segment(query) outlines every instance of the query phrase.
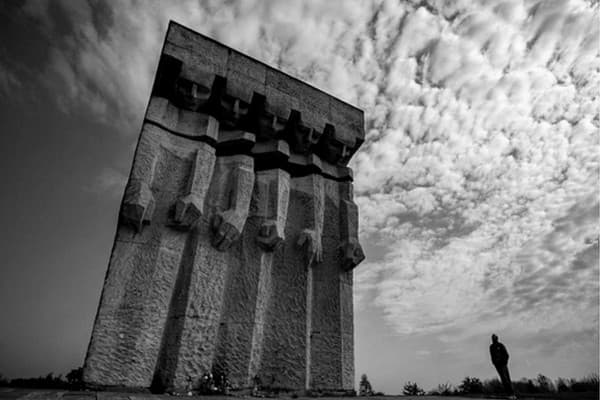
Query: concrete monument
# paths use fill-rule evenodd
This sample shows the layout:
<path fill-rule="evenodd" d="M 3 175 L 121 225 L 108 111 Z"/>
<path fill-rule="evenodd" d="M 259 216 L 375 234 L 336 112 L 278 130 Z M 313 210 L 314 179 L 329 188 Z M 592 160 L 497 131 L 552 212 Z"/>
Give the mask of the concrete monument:
<path fill-rule="evenodd" d="M 170 23 L 120 212 L 119 223 L 84 368 L 84 382 L 95 387 L 155 388 L 159 390 L 182 391 L 198 385 L 204 373 L 224 374 L 234 389 L 252 388 L 258 380 L 264 388 L 295 390 L 311 389 L 348 390 L 354 387 L 352 269 L 365 258 L 358 240 L 358 210 L 353 200 L 352 173 L 347 164 L 365 138 L 362 111 L 279 71 L 175 23 Z"/>

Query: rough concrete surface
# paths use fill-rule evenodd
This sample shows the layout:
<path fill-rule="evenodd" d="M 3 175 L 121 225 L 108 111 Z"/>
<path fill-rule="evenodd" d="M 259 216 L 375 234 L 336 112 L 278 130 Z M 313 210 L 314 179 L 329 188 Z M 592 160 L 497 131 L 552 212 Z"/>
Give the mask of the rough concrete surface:
<path fill-rule="evenodd" d="M 127 388 L 182 392 L 198 387 L 203 374 L 225 375 L 232 389 L 250 389 L 258 383 L 261 388 L 294 390 L 315 389 L 342 391 L 354 388 L 352 270 L 365 258 L 358 240 L 358 209 L 352 198 L 352 172 L 346 165 L 364 140 L 364 119 L 362 111 L 296 79 L 177 24 L 170 23 L 120 211 L 120 219 L 84 367 L 84 381 L 92 388 Z"/>

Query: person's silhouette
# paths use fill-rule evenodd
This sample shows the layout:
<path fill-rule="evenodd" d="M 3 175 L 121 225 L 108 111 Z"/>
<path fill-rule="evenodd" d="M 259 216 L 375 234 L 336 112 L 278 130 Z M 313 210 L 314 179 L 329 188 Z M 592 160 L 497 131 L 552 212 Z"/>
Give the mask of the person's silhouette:
<path fill-rule="evenodd" d="M 502 343 L 498 341 L 498 336 L 494 333 L 491 338 L 492 338 L 492 343 L 490 346 L 490 353 L 492 362 L 498 373 L 501 379 L 505 392 L 509 395 L 511 399 L 516 399 L 513 389 L 511 380 L 508 368 L 508 363 L 509 355 L 505 347 Z"/>

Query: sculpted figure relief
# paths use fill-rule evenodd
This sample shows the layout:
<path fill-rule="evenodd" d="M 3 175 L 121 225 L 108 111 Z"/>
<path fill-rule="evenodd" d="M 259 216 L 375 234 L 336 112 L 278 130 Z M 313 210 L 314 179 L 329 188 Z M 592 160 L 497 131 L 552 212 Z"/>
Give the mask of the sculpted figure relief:
<path fill-rule="evenodd" d="M 247 220 L 254 181 L 253 158 L 243 155 L 217 157 L 205 207 L 207 213 L 190 232 L 180 269 L 177 288 L 171 300 L 170 313 L 162 345 L 161 355 L 154 372 L 154 386 L 158 389 L 177 391 L 183 387 L 187 378 L 211 372 L 216 348 L 221 312 L 223 306 L 226 283 L 230 270 L 238 267 L 239 237 Z"/>
<path fill-rule="evenodd" d="M 353 185 L 349 182 L 340 183 L 340 220 L 341 238 L 342 242 L 340 247 L 343 257 L 343 268 L 346 272 L 354 268 L 366 258 L 359 242 L 358 233 L 358 207 L 353 200 Z"/>
<path fill-rule="evenodd" d="M 284 232 L 287 219 L 288 207 L 290 191 L 290 178 L 289 173 L 279 169 L 256 172 L 257 184 L 255 188 L 255 197 L 258 202 L 256 215 L 262 219 L 256 239 L 258 246 L 265 252 L 272 252 L 285 240 L 285 236 Z"/>
<path fill-rule="evenodd" d="M 147 388 L 156 391 L 187 392 L 197 390 L 207 374 L 225 377 L 234 390 L 252 388 L 259 380 L 264 388 L 347 390 L 353 389 L 352 271 L 365 257 L 358 238 L 358 206 L 353 202 L 352 171 L 346 166 L 364 139 L 363 112 L 308 85 L 172 22 L 168 31 L 122 204 L 116 238 L 84 367 L 84 380 L 89 386 Z"/>
<path fill-rule="evenodd" d="M 306 262 L 308 266 L 312 266 L 313 264 L 322 262 L 322 238 L 324 215 L 324 193 L 322 176 L 313 175 L 306 178 L 298 178 L 295 183 L 298 185 L 297 190 L 302 191 L 307 190 L 309 203 L 303 205 L 308 212 L 304 227 L 298 235 L 297 245 L 301 247 L 305 253 Z"/>
<path fill-rule="evenodd" d="M 265 318 L 270 301 L 276 301 L 272 296 L 272 278 L 273 260 L 278 257 L 285 239 L 284 229 L 286 225 L 290 192 L 290 177 L 288 173 L 279 169 L 256 171 L 249 216 L 238 246 L 234 249 L 236 258 L 241 261 L 230 266 L 225 289 L 224 301 L 218 336 L 218 343 L 213 364 L 213 368 L 216 374 L 225 374 L 234 389 L 250 387 L 260 368 L 263 352 L 263 342 Z"/>
<path fill-rule="evenodd" d="M 139 233 L 142 229 L 144 224 L 149 224 L 151 221 L 155 203 L 153 194 L 150 187 L 154 178 L 154 172 L 156 165 L 158 149 L 143 139 L 138 147 L 139 156 L 134 164 L 128 184 L 125 191 L 121 212 L 121 217 L 128 223 Z"/>
<path fill-rule="evenodd" d="M 189 229 L 196 224 L 203 213 L 206 195 L 213 172 L 216 157 L 214 149 L 205 144 L 201 144 L 200 147 L 193 156 L 190 174 L 183 196 L 179 197 L 175 203 L 174 207 L 173 220 L 176 225 L 185 229 Z"/>
<path fill-rule="evenodd" d="M 212 220 L 212 224 L 213 236 L 212 243 L 215 248 L 220 251 L 227 251 L 231 246 L 240 236 L 248 215 L 254 181 L 253 158 L 246 156 L 232 156 L 227 158 L 223 158 L 225 163 L 231 168 L 229 173 L 227 198 L 228 204 L 225 209 L 217 211 Z"/>

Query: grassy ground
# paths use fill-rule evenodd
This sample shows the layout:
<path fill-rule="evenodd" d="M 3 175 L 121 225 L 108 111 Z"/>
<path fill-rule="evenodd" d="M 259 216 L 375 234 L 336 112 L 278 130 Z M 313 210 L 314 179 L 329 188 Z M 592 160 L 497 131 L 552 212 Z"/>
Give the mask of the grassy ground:
<path fill-rule="evenodd" d="M 93 392 L 83 392 L 52 390 L 47 390 L 12 388 L 0 388 L 0 400 L 11 400 L 15 399 L 24 400 L 59 400 L 150 400 L 176 399 L 229 400 L 235 399 L 235 397 L 217 396 L 204 396 L 178 397 L 167 395 L 156 395 L 140 393 Z M 380 396 L 371 398 L 363 397 L 358 398 L 346 397 L 318 398 L 322 400 L 440 400 L 471 400 L 494 399 L 503 399 L 503 397 L 480 397 L 474 396 L 470 397 L 454 396 Z M 541 395 L 525 395 L 519 396 L 519 400 L 598 400 L 598 393 L 559 393 L 561 394 Z M 294 400 L 315 400 L 315 398 L 299 397 Z M 243 397 L 243 399 L 251 400 L 255 400 L 258 398 L 250 397 Z M 291 400 L 291 397 L 282 397 L 282 399 Z"/>

